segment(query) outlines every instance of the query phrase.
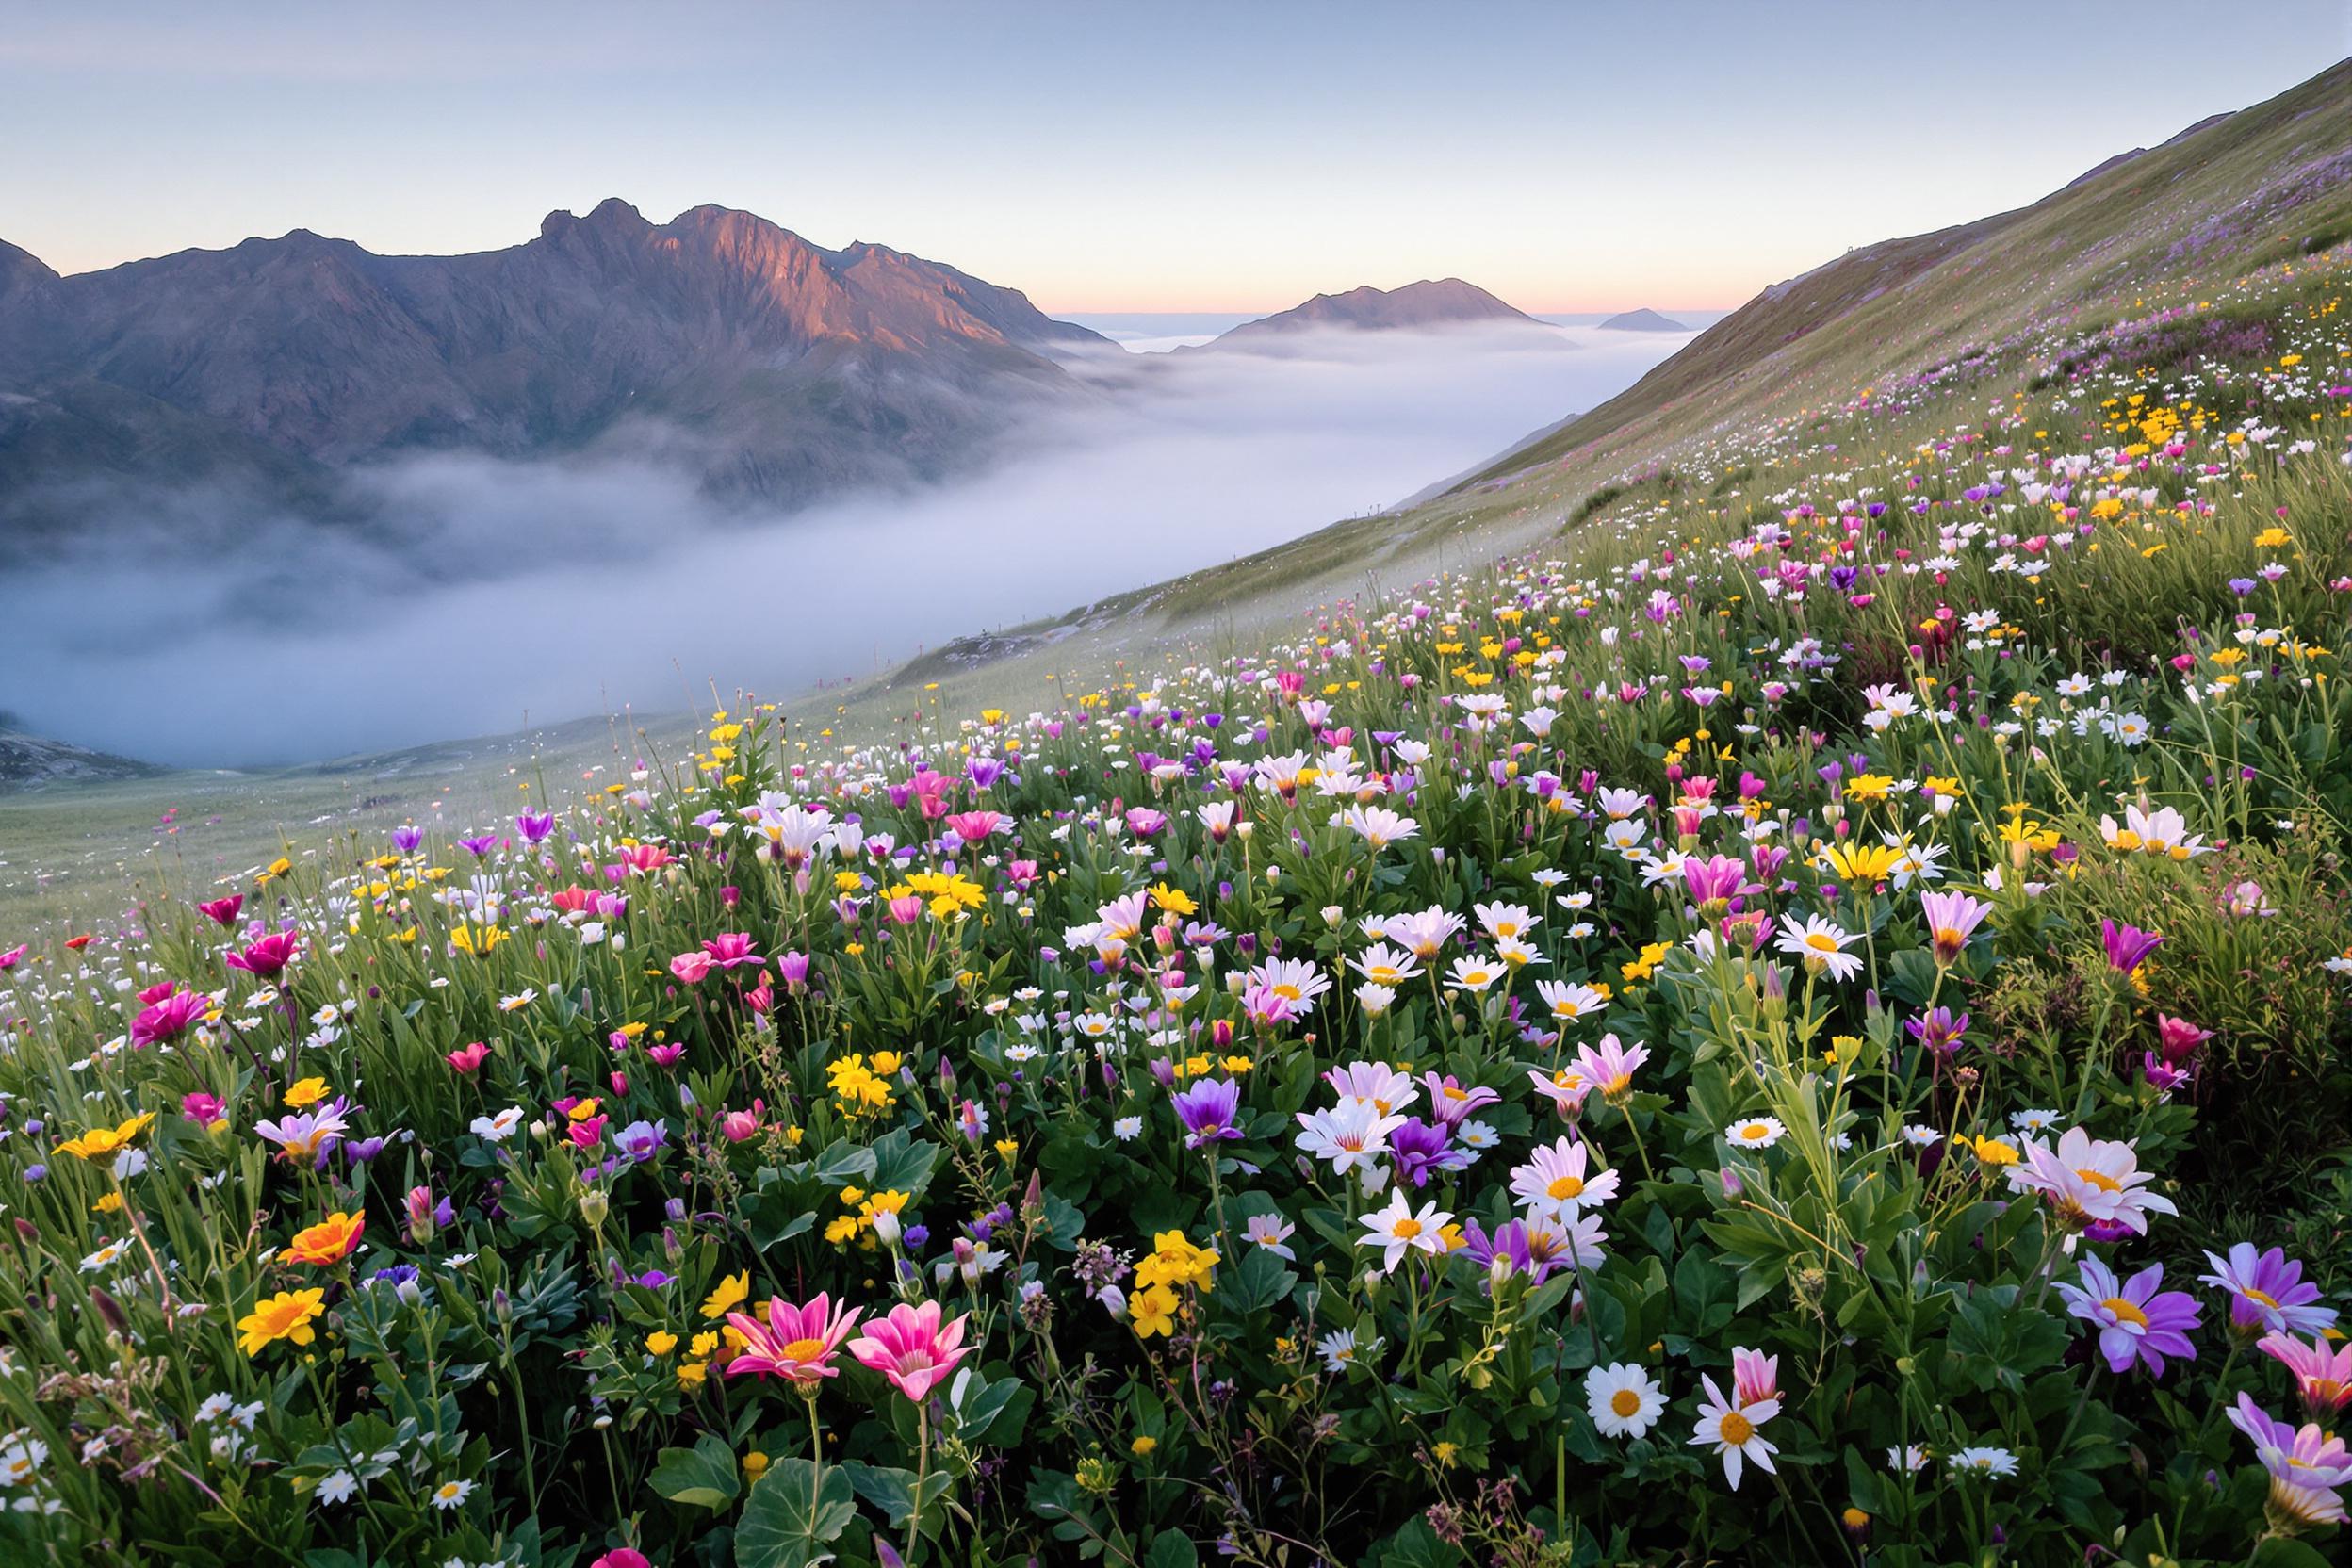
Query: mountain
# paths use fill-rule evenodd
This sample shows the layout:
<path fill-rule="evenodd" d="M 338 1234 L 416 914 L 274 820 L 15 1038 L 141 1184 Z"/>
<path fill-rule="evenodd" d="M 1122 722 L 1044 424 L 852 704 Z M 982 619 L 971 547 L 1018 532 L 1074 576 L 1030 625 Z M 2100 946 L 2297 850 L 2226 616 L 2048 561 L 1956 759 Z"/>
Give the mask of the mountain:
<path fill-rule="evenodd" d="M 1599 324 L 1600 330 L 1648 332 L 1687 332 L 1690 330 L 1688 326 L 1646 307 L 1614 315 Z"/>
<path fill-rule="evenodd" d="M 165 771 L 157 766 L 19 731 L 10 715 L 0 711 L 0 790 L 41 787 L 52 783 L 102 781 L 153 776 Z"/>
<path fill-rule="evenodd" d="M 1364 286 L 1341 294 L 1319 294 L 1294 308 L 1232 328 L 1205 347 L 1246 346 L 1298 333 L 1317 330 L 1385 331 L 1488 323 L 1510 323 L 1540 328 L 1544 325 L 1484 290 L 1457 278 L 1413 283 L 1390 291 Z"/>
<path fill-rule="evenodd" d="M 0 497 L 95 475 L 187 479 L 190 472 L 327 487 L 349 466 L 423 449 L 516 457 L 578 449 L 637 428 L 687 438 L 708 486 L 794 502 L 840 483 L 934 474 L 972 452 L 1021 401 L 1075 392 L 1059 357 L 1111 347 L 1093 332 L 1045 317 L 1021 292 L 873 243 L 827 251 L 756 215 L 706 204 L 658 226 L 616 198 L 582 216 L 553 212 L 530 242 L 457 256 L 388 256 L 305 231 L 62 277 L 19 248 L 0 242 Z"/>

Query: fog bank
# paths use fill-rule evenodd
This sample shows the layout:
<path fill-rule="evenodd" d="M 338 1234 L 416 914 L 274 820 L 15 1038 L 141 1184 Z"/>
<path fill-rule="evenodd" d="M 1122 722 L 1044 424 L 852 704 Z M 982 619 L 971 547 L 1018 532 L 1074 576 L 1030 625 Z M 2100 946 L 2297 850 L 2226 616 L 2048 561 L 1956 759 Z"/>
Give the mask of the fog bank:
<path fill-rule="evenodd" d="M 1566 330 L 1325 335 L 1285 341 L 1281 357 L 1211 350 L 1079 367 L 1105 394 L 1086 406 L 1033 419 L 983 472 L 935 488 L 849 496 L 790 514 L 723 507 L 659 460 L 607 455 L 532 463 L 435 454 L 376 467 L 361 480 L 389 523 L 371 529 L 252 514 L 225 496 L 127 497 L 59 561 L 0 573 L 0 701 L 37 732 L 176 765 L 228 766 L 295 760 L 515 728 L 630 703 L 646 711 L 700 705 L 708 680 L 783 698 L 821 680 L 871 674 L 951 637 L 1014 624 L 1282 542 L 1337 519 L 1387 507 L 1571 411 L 1601 402 L 1687 342 L 1687 335 Z"/>

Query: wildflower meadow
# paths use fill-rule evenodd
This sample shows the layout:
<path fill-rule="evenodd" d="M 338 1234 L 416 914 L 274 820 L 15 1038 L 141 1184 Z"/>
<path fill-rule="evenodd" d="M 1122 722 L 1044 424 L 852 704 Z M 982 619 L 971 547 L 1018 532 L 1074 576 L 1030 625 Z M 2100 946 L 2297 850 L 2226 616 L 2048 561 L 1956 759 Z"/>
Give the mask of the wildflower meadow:
<path fill-rule="evenodd" d="M 503 819 L 309 840 L 220 885 L 151 892 L 119 929 L 2 932 L 0 1560 L 352 1568 L 798 1568 L 809 1564 L 1596 1564 L 1628 1562 L 2327 1563 L 2343 1552 L 2352 1285 L 2352 915 L 2343 866 L 2351 819 L 2352 348 L 2325 256 L 2150 292 L 1778 421 L 1709 434 L 1597 494 L 1546 550 L 1333 607 L 1247 653 L 1187 647 L 1032 712 L 984 710 L 850 741 L 759 701 L 711 711 L 699 749 L 570 794 L 531 779 Z"/>

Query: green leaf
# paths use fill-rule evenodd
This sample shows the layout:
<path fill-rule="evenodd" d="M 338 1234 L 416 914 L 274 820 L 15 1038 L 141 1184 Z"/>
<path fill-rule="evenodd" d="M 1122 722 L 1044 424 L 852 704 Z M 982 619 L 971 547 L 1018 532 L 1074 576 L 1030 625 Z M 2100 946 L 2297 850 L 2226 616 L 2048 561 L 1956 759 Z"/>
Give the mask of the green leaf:
<path fill-rule="evenodd" d="M 1298 1277 L 1271 1251 L 1262 1247 L 1251 1247 L 1229 1282 L 1221 1282 L 1213 1298 L 1217 1304 L 1231 1307 L 1246 1315 L 1269 1309 L 1287 1298 Z"/>
<path fill-rule="evenodd" d="M 843 1143 L 827 1148 L 814 1164 L 814 1175 L 826 1185 L 836 1187 L 856 1184 L 872 1184 L 876 1168 L 876 1154 L 874 1149 Z"/>
<path fill-rule="evenodd" d="M 780 1185 L 758 1194 L 746 1207 L 751 1236 L 755 1247 L 762 1250 L 802 1234 L 813 1226 L 816 1212 L 804 1206 Z"/>
<path fill-rule="evenodd" d="M 1463 1560 L 1462 1552 L 1440 1538 L 1425 1518 L 1415 1517 L 1390 1538 L 1377 1559 L 1381 1568 L 1453 1568 Z"/>
<path fill-rule="evenodd" d="M 903 1526 L 915 1508 L 917 1473 L 906 1469 L 852 1462 L 840 1465 L 858 1495 L 882 1511 L 892 1527 Z M 934 1471 L 922 1478 L 923 1505 L 926 1511 L 949 1490 L 954 1477 L 944 1471 Z"/>
<path fill-rule="evenodd" d="M 1675 1314 L 1689 1324 L 1693 1336 L 1707 1336 L 1729 1322 L 1732 1315 L 1728 1277 L 1723 1267 L 1699 1249 L 1686 1250 L 1674 1270 Z"/>
<path fill-rule="evenodd" d="M 904 1190 L 912 1200 L 922 1197 L 941 1152 L 939 1146 L 929 1141 L 914 1138 L 910 1131 L 901 1127 L 876 1140 L 872 1149 L 871 1185 L 876 1190 Z"/>
<path fill-rule="evenodd" d="M 844 1465 L 827 1466 L 819 1486 L 815 1466 L 806 1459 L 789 1459 L 773 1463 L 751 1489 L 735 1538 L 737 1568 L 810 1568 L 832 1560 L 835 1554 L 825 1549 L 857 1517 L 853 1483 Z"/>
<path fill-rule="evenodd" d="M 1024 1386 L 1019 1377 L 1009 1376 L 991 1381 L 972 1367 L 960 1368 L 950 1387 L 950 1404 L 956 1416 L 963 1440 L 970 1445 L 985 1441 L 988 1431 Z"/>
<path fill-rule="evenodd" d="M 738 1463 L 728 1445 L 715 1434 L 704 1434 L 693 1449 L 662 1448 L 649 1482 L 658 1494 L 670 1500 L 717 1510 L 727 1508 L 741 1493 Z"/>
<path fill-rule="evenodd" d="M 1200 1560 L 1197 1547 L 1190 1539 L 1176 1531 L 1163 1530 L 1154 1536 L 1142 1560 L 1144 1568 L 1195 1568 Z"/>

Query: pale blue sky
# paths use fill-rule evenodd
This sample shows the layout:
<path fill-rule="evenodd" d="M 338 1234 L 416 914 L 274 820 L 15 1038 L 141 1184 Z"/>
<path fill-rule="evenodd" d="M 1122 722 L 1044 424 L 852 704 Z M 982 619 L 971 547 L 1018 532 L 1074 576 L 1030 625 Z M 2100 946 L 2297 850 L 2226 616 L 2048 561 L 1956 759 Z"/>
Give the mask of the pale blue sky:
<path fill-rule="evenodd" d="M 2281 90 L 2352 51 L 2344 0 L 2258 0 L 2235 5 L 1984 0 L 1964 6 L 1716 4 L 1021 4 L 636 5 L 402 4 L 348 15 L 320 5 L 20 4 L 0 29 L 0 234 L 66 271 L 303 226 L 392 253 L 485 249 L 529 238 L 543 213 L 621 194 L 657 221 L 704 201 L 754 209 L 827 246 L 874 239 L 956 264 L 1064 312 L 1277 309 L 1315 291 L 1458 273 L 1535 311 L 1731 305 L 1854 244 L 1963 220 L 2034 199 L 2112 154 Z"/>

